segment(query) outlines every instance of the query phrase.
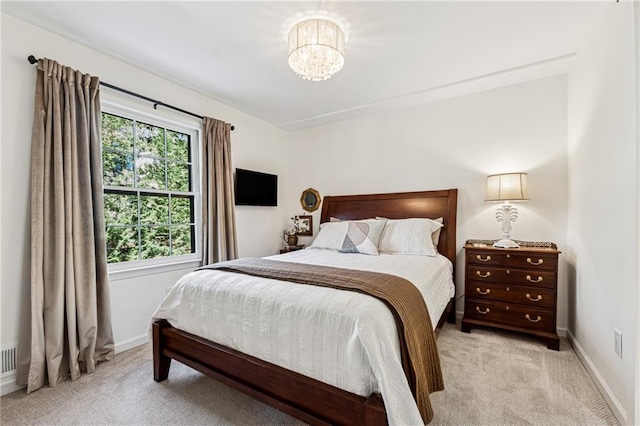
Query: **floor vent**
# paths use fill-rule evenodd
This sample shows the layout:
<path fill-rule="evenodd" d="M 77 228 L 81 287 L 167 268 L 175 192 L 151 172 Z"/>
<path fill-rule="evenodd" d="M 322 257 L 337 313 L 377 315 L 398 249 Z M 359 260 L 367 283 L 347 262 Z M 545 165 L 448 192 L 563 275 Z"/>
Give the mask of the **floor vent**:
<path fill-rule="evenodd" d="M 2 375 L 13 373 L 17 368 L 17 359 L 16 355 L 17 349 L 14 347 L 7 349 L 3 349 L 1 353 L 2 361 Z"/>

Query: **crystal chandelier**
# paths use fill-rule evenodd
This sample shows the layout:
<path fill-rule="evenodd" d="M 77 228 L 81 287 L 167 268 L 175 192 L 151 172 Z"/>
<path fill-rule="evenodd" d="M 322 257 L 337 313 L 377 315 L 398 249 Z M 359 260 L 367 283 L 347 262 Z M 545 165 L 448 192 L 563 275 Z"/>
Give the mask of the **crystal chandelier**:
<path fill-rule="evenodd" d="M 320 81 L 328 79 L 340 71 L 344 64 L 345 42 L 343 30 L 336 23 L 322 19 L 308 19 L 294 25 L 288 35 L 288 63 L 292 70 L 301 78 L 313 81 Z"/>

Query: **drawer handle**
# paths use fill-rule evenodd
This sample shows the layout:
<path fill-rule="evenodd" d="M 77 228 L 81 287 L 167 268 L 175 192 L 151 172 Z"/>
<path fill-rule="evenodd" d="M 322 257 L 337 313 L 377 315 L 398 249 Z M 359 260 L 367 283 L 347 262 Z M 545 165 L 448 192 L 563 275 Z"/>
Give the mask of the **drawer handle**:
<path fill-rule="evenodd" d="M 533 262 L 531 258 L 527 258 L 527 263 L 531 264 L 532 265 L 537 266 L 543 264 L 543 259 L 539 259 L 538 262 Z"/>
<path fill-rule="evenodd" d="M 491 256 L 485 256 L 487 257 L 483 259 L 481 256 L 482 255 L 478 255 L 476 256 L 477 260 L 484 262 L 490 261 L 491 260 Z"/>
<path fill-rule="evenodd" d="M 528 320 L 535 323 L 541 321 L 541 316 L 537 316 L 537 318 L 535 320 L 531 318 L 529 314 L 526 314 L 525 317 Z"/>
<path fill-rule="evenodd" d="M 527 275 L 526 278 L 529 282 L 536 283 L 542 282 L 543 281 L 543 277 L 542 276 L 538 276 L 538 278 L 534 280 L 530 275 Z"/>
<path fill-rule="evenodd" d="M 477 271 L 477 275 L 480 277 L 485 278 L 490 277 L 491 273 L 489 272 L 487 272 L 487 273 L 483 275 L 480 271 Z"/>
<path fill-rule="evenodd" d="M 479 289 L 481 288 L 478 288 L 476 289 L 478 293 L 482 295 L 486 295 L 490 294 L 490 289 L 488 289 L 485 291 L 484 292 Z"/>
<path fill-rule="evenodd" d="M 489 313 L 490 313 L 490 308 L 486 308 L 486 310 L 484 311 L 481 310 L 480 307 L 477 306 L 476 309 L 477 312 L 481 314 L 485 315 Z"/>
<path fill-rule="evenodd" d="M 526 294 L 526 297 L 530 300 L 536 302 L 541 300 L 544 298 L 540 295 L 538 295 L 536 299 L 532 298 L 530 294 Z"/>

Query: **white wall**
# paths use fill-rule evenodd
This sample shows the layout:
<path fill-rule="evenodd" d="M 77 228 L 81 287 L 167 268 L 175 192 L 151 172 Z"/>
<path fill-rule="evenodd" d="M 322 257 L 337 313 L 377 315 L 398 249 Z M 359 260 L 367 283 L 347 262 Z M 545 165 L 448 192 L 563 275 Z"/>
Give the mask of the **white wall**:
<path fill-rule="evenodd" d="M 635 349 L 638 321 L 638 156 L 635 60 L 639 46 L 634 41 L 633 2 L 623 2 L 610 4 L 578 51 L 577 59 L 569 75 L 568 96 L 568 148 L 569 156 L 568 247 L 566 257 L 569 261 L 569 331 L 575 346 L 621 422 L 626 425 L 634 422 L 635 377 L 639 356 Z M 623 337 L 622 359 L 613 352 L 613 329 L 621 330 Z"/>
<path fill-rule="evenodd" d="M 195 112 L 221 119 L 234 124 L 236 129 L 232 134 L 232 151 L 234 166 L 279 174 L 279 208 L 263 208 L 242 207 L 237 209 L 239 252 L 241 256 L 255 256 L 275 254 L 281 246 L 279 233 L 289 212 L 283 206 L 288 190 L 288 146 L 286 133 L 272 125 L 170 82 L 2 13 L 2 127 L 1 184 L 2 202 L 0 207 L 2 240 L 1 277 L 1 346 L 14 345 L 18 340 L 19 325 L 29 324 L 21 315 L 21 306 L 27 301 L 29 282 L 29 203 L 30 143 L 36 70 L 26 59 L 28 55 L 52 58 L 63 64 L 100 77 L 104 81 Z M 114 338 L 117 348 L 121 350 L 137 343 L 147 335 L 150 316 L 165 294 L 165 290 L 189 269 L 111 282 Z M 157 113 L 168 117 L 172 114 L 160 108 Z"/>
<path fill-rule="evenodd" d="M 566 79 L 564 75 L 553 77 L 468 95 L 384 114 L 379 114 L 295 132 L 290 135 L 291 211 L 300 209 L 298 201 L 302 190 L 312 186 L 324 195 L 413 191 L 458 188 L 458 248 L 456 280 L 458 297 L 463 295 L 463 252 L 461 248 L 467 238 L 499 238 L 502 234 L 494 216 L 497 204 L 483 202 L 487 174 L 520 171 L 529 172 L 530 202 L 518 203 L 519 216 L 511 235 L 516 239 L 555 242 L 561 251 L 566 251 L 566 161 Z M 566 328 L 566 260 L 561 255 L 558 306 L 558 328 Z M 317 232 L 319 211 L 314 214 L 314 226 Z"/>
<path fill-rule="evenodd" d="M 640 146 L 640 54 L 636 54 L 635 61 L 636 81 L 636 111 L 637 115 L 636 126 L 636 130 L 637 146 Z M 635 377 L 636 381 L 635 390 L 635 424 L 640 425 L 640 362 L 636 362 L 636 366 Z M 634 2 L 635 44 L 635 49 L 637 53 L 640 48 L 640 2 Z M 637 323 L 636 330 L 636 359 L 640 359 L 640 309 L 636 310 L 636 319 Z M 637 282 L 640 286 L 640 228 L 637 231 L 638 238 L 637 245 Z M 639 205 L 640 203 L 640 148 L 637 151 L 637 164 L 636 169 L 638 189 Z M 640 223 L 640 204 L 637 210 L 637 223 Z M 638 307 L 640 307 L 640 290 L 637 294 Z"/>

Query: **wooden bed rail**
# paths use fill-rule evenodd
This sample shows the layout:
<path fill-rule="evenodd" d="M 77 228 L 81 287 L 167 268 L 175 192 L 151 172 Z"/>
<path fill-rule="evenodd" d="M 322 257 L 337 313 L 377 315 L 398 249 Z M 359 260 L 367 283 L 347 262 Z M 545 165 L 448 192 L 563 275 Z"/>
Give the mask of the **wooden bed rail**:
<path fill-rule="evenodd" d="M 154 381 L 161 382 L 167 378 L 171 361 L 173 359 L 205 374 L 281 411 L 312 425 L 348 425 L 361 424 L 382 426 L 387 424 L 386 413 L 382 399 L 379 394 L 372 394 L 368 397 L 359 396 L 251 356 L 174 328 L 165 319 L 153 323 L 153 339 Z"/>

